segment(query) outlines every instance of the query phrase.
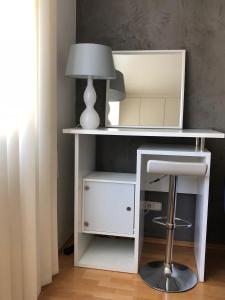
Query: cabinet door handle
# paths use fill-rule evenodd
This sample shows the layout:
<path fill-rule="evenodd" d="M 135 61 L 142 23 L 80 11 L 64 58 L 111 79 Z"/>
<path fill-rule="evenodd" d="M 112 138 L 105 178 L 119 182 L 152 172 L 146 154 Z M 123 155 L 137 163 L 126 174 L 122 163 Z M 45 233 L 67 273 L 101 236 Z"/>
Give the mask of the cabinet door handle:
<path fill-rule="evenodd" d="M 86 186 L 84 187 L 85 191 L 87 191 L 91 188 L 88 186 Z"/>
<path fill-rule="evenodd" d="M 128 206 L 126 209 L 127 211 L 131 211 L 131 207 Z"/>

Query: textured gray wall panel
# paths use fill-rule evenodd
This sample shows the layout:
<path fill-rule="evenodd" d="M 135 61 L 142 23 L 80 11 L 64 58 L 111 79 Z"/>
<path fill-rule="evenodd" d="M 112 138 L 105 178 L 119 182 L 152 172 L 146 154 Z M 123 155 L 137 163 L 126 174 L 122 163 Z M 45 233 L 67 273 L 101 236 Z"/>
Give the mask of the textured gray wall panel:
<path fill-rule="evenodd" d="M 219 0 L 112 0 L 77 0 L 77 41 L 82 42 L 90 42 L 101 43 L 109 45 L 115 50 L 174 49 L 187 49 L 184 124 L 184 128 L 214 128 L 225 132 L 225 0 Z M 208 231 L 208 241 L 213 242 L 225 243 L 225 235 L 223 231 L 225 227 L 225 217 L 223 203 L 225 168 L 225 141 L 207 141 L 207 148 L 212 151 L 212 163 Z M 134 156 L 135 157 L 134 147 L 147 141 L 146 139 L 124 138 L 106 138 L 100 137 L 98 143 L 97 169 L 102 170 L 135 170 Z M 104 82 L 95 82 L 98 98 L 96 107 L 100 114 L 102 123 L 104 125 L 104 88 Z M 78 104 L 77 111 L 78 117 L 83 108 L 82 95 L 84 83 L 80 81 L 80 87 L 78 91 Z M 146 222 L 147 230 L 150 230 L 149 217 Z M 164 138 L 157 141 L 165 142 Z M 194 207 L 190 203 L 190 210 Z M 107 155 L 103 152 L 107 150 Z"/>

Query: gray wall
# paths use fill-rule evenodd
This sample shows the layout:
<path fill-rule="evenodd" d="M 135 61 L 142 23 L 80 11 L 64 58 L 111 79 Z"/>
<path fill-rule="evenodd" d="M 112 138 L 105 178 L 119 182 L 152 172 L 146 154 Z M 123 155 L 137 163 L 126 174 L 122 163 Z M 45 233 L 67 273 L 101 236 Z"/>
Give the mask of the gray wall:
<path fill-rule="evenodd" d="M 74 126 L 75 122 L 75 89 L 74 80 L 65 77 L 65 69 L 70 45 L 75 42 L 76 32 L 76 0 L 57 0 L 58 11 L 57 14 L 58 39 L 57 44 L 58 57 L 57 72 L 58 77 L 57 88 L 57 106 L 58 114 L 57 118 L 58 136 L 58 202 L 58 237 L 59 249 L 66 242 L 73 232 L 73 191 L 74 187 L 73 183 L 74 177 L 73 167 L 74 157 L 74 151 L 73 138 L 68 135 L 62 134 L 62 129 Z"/>
<path fill-rule="evenodd" d="M 187 54 L 184 120 L 184 128 L 214 128 L 225 132 L 225 0 L 141 0 L 137 1 L 131 0 L 77 0 L 77 42 L 90 42 L 108 44 L 115 50 L 174 49 L 187 49 Z M 212 162 L 208 230 L 208 242 L 225 243 L 225 235 L 222 230 L 225 226 L 225 217 L 223 203 L 225 168 L 225 141 L 217 140 L 207 141 L 207 148 L 212 151 Z M 116 138 L 98 137 L 97 142 L 97 166 L 98 170 L 135 171 L 135 148 L 147 140 L 144 138 Z M 104 98 L 104 82 L 95 82 L 98 98 L 96 107 L 100 114 L 104 126 Z M 78 118 L 83 107 L 82 94 L 84 83 L 79 81 L 77 112 Z M 148 141 L 163 142 L 169 142 L 162 139 L 148 139 Z M 150 222 L 150 215 L 146 222 L 148 232 Z M 194 208 L 193 201 L 189 208 Z M 179 140 L 179 142 L 187 142 L 187 140 Z M 148 233 L 154 236 L 154 231 Z M 171 141 L 176 143 L 177 139 Z"/>

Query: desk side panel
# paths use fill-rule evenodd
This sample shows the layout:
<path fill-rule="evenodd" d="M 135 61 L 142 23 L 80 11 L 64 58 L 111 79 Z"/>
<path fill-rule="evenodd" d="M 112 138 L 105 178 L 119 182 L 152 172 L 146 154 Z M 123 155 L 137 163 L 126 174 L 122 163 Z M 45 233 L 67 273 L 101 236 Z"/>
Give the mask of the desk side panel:
<path fill-rule="evenodd" d="M 206 242 L 207 230 L 208 208 L 209 187 L 210 175 L 210 170 L 211 156 L 210 154 L 205 157 L 205 161 L 208 167 L 207 173 L 205 177 L 199 177 L 198 182 L 198 193 L 196 199 L 196 204 L 195 227 L 195 231 L 194 246 L 196 262 L 196 266 L 198 271 L 198 277 L 200 282 L 204 282 L 205 278 L 204 279 L 205 267 Z"/>
<path fill-rule="evenodd" d="M 134 258 L 135 270 L 136 274 L 138 271 L 139 263 L 142 251 L 143 242 L 144 236 L 144 208 L 143 204 L 144 198 L 144 191 L 141 191 L 142 171 L 142 162 L 140 153 L 138 153 L 137 156 L 136 178 L 136 182 L 135 201 L 135 254 Z"/>

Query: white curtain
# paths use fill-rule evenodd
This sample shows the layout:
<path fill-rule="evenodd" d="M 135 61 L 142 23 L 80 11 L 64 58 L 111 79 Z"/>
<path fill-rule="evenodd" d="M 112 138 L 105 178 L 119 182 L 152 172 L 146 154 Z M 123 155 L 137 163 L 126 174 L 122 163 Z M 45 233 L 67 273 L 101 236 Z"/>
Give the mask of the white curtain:
<path fill-rule="evenodd" d="M 0 300 L 36 300 L 42 285 L 52 282 L 52 276 L 58 272 L 57 227 L 57 159 L 56 86 L 57 82 L 56 57 L 57 53 L 56 46 L 56 0 L 8 0 L 0 2 Z"/>

